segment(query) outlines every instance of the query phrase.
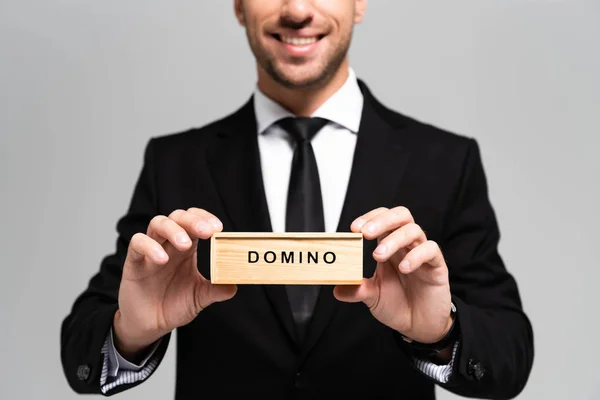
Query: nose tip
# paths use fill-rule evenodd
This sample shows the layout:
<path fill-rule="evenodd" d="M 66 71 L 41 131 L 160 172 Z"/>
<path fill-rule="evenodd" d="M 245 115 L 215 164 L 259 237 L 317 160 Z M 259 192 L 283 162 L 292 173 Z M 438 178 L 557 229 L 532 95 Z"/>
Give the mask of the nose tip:
<path fill-rule="evenodd" d="M 289 0 L 285 2 L 282 12 L 284 18 L 294 21 L 298 22 L 305 21 L 312 18 L 313 12 L 312 4 L 310 0 Z"/>

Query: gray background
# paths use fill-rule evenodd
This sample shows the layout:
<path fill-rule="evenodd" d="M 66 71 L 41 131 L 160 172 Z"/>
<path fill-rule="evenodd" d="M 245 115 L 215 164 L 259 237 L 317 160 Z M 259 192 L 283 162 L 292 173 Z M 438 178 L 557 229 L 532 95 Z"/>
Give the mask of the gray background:
<path fill-rule="evenodd" d="M 0 291 L 0 399 L 75 399 L 63 376 L 59 360 L 59 326 L 75 298 L 98 267 L 101 258 L 114 249 L 116 219 L 125 211 L 141 164 L 143 148 L 149 137 L 201 125 L 231 111 L 248 98 L 255 81 L 254 63 L 241 28 L 234 21 L 231 1 L 0 0 L 0 247 L 1 264 Z M 500 251 L 518 280 L 525 305 L 535 327 L 536 355 L 532 377 L 520 399 L 599 399 L 598 358 L 600 291 L 598 287 L 598 205 L 600 112 L 600 1 L 371 0 L 364 24 L 357 29 L 351 58 L 354 69 L 386 104 L 414 117 L 478 139 L 503 235 Z M 174 346 L 150 381 L 119 398 L 126 399 L 172 399 L 174 383 Z M 456 398 L 440 390 L 440 399 Z"/>

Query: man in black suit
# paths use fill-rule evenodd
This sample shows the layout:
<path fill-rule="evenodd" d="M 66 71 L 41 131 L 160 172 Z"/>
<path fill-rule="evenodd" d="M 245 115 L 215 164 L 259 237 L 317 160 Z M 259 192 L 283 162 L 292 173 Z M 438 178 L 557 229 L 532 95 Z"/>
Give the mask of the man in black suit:
<path fill-rule="evenodd" d="M 367 0 L 235 0 L 235 11 L 257 60 L 258 85 L 251 99 L 233 114 L 199 129 L 152 139 L 147 145 L 143 167 L 128 212 L 119 222 L 116 253 L 107 257 L 62 324 L 61 357 L 66 378 L 75 392 L 111 395 L 140 384 L 154 372 L 166 351 L 172 330 L 178 329 L 176 399 L 232 398 L 234 394 L 257 394 L 267 399 L 334 397 L 433 399 L 435 384 L 466 397 L 511 398 L 521 392 L 529 376 L 533 358 L 533 338 L 531 324 L 522 309 L 517 285 L 498 254 L 499 229 L 490 203 L 478 146 L 474 140 L 444 131 L 389 110 L 379 102 L 349 66 L 347 54 L 354 25 L 362 20 Z M 213 285 L 210 281 L 208 239 L 221 231 L 348 231 L 364 233 L 364 282 L 357 286 Z"/>

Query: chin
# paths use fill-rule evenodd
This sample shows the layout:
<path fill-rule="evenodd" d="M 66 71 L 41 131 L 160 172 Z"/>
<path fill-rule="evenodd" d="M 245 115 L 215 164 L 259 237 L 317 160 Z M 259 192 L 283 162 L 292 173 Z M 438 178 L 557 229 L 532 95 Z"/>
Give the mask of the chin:
<path fill-rule="evenodd" d="M 282 68 L 281 67 L 272 69 L 270 72 L 271 77 L 276 81 L 282 85 L 289 88 L 305 88 L 317 85 L 321 83 L 327 79 L 327 75 L 325 70 L 321 68 L 292 67 L 287 66 Z"/>

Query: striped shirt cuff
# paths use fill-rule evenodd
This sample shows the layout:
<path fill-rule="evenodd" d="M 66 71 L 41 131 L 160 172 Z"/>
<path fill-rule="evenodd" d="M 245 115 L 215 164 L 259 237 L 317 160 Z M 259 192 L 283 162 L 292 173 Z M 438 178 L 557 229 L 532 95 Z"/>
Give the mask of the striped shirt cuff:
<path fill-rule="evenodd" d="M 149 355 L 138 365 L 131 363 L 123 358 L 115 348 L 113 340 L 113 332 L 111 327 L 101 351 L 103 355 L 103 363 L 100 381 L 101 392 L 105 394 L 116 387 L 125 384 L 132 384 L 147 379 L 150 375 L 157 367 L 159 363 L 159 357 L 155 354 L 158 346 L 161 340 L 157 341 L 150 350 Z"/>
<path fill-rule="evenodd" d="M 452 371 L 456 356 L 459 342 L 455 342 L 452 353 L 452 357 L 449 363 L 445 365 L 438 365 L 431 362 L 419 359 L 414 359 L 417 368 L 426 375 L 440 383 L 447 383 L 452 375 Z"/>

